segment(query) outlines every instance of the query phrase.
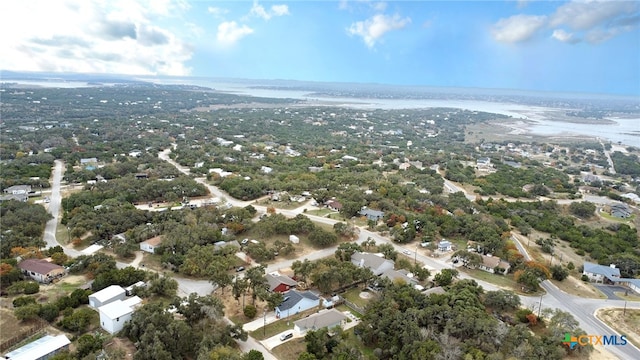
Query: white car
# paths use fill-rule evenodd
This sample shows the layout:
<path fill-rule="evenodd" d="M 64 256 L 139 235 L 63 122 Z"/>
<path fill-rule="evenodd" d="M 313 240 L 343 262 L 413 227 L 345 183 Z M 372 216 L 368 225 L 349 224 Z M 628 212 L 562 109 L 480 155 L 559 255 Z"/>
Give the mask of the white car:
<path fill-rule="evenodd" d="M 403 250 L 403 253 L 407 255 L 412 255 L 412 252 L 408 250 Z"/>
<path fill-rule="evenodd" d="M 280 340 L 283 341 L 284 341 L 293 337 L 293 332 L 285 332 L 280 335 Z"/>

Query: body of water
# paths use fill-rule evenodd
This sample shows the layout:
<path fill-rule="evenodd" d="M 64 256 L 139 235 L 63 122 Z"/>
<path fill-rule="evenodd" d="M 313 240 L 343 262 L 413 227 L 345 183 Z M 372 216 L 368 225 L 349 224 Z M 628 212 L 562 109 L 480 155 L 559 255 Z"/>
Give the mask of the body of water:
<path fill-rule="evenodd" d="M 608 118 L 607 120 L 614 121 L 614 124 L 609 123 L 599 124 L 582 124 L 572 123 L 550 120 L 535 120 L 536 123 L 528 127 L 528 131 L 533 134 L 539 135 L 558 136 L 585 135 L 602 139 L 604 141 L 610 141 L 614 143 L 620 143 L 640 148 L 640 118 L 636 119 L 630 119 Z"/>
<path fill-rule="evenodd" d="M 567 111 L 565 110 L 519 104 L 473 100 L 441 99 L 384 99 L 310 96 L 310 92 L 301 90 L 254 88 L 258 83 L 252 84 L 250 80 L 236 83 L 230 82 L 221 82 L 213 80 L 200 78 L 185 79 L 149 78 L 141 78 L 142 81 L 148 81 L 160 84 L 178 84 L 202 86 L 225 92 L 258 97 L 285 98 L 310 101 L 310 105 L 320 104 L 361 109 L 409 109 L 432 108 L 454 108 L 498 114 L 512 117 L 516 119 L 527 119 L 536 122 L 527 127 L 527 132 L 538 135 L 557 136 L 585 136 L 596 137 L 610 142 L 640 147 L 640 119 L 629 119 L 609 118 L 615 123 L 591 124 L 582 124 L 562 122 L 546 118 L 543 114 L 551 114 L 555 111 Z M 86 82 L 57 80 L 47 81 L 13 80 L 9 82 L 35 86 L 67 88 L 97 86 Z M 531 119 L 527 114 L 539 114 Z"/>

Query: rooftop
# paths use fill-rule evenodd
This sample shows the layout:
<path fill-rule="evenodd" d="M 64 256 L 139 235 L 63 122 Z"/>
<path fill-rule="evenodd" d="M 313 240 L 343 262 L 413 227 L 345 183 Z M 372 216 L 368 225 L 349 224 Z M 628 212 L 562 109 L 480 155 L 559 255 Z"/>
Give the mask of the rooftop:
<path fill-rule="evenodd" d="M 70 340 L 64 335 L 53 336 L 51 335 L 47 335 L 6 354 L 4 358 L 14 360 L 29 360 L 41 358 L 50 353 L 70 344 Z"/>
<path fill-rule="evenodd" d="M 282 311 L 286 310 L 291 309 L 296 305 L 304 298 L 306 298 L 315 301 L 319 301 L 319 297 L 309 291 L 300 292 L 295 290 L 290 290 L 284 294 L 284 301 L 277 307 Z"/>
<path fill-rule="evenodd" d="M 28 271 L 34 272 L 40 274 L 47 274 L 53 270 L 59 270 L 63 269 L 63 267 L 53 263 L 47 261 L 42 259 L 26 259 L 18 264 L 18 268 Z"/>
<path fill-rule="evenodd" d="M 302 319 L 295 321 L 294 324 L 299 327 L 303 329 L 321 329 L 338 323 L 347 319 L 347 316 L 341 312 L 335 309 L 329 310 L 314 314 Z"/>
<path fill-rule="evenodd" d="M 103 302 L 105 301 L 126 293 L 125 289 L 117 285 L 112 285 L 95 293 L 89 296 L 96 298 L 98 301 Z"/>
<path fill-rule="evenodd" d="M 115 301 L 100 307 L 99 311 L 104 314 L 111 319 L 115 319 L 133 312 L 135 306 L 141 303 L 142 299 L 137 296 L 134 296 L 130 298 L 125 300 L 117 300 Z"/>

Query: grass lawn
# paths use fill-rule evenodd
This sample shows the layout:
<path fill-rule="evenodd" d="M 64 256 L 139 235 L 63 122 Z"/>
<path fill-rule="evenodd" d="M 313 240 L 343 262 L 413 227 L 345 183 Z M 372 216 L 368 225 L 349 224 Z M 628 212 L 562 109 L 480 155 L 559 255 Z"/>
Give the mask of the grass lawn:
<path fill-rule="evenodd" d="M 335 211 L 325 208 L 321 208 L 323 209 L 315 210 L 311 210 L 306 213 L 308 214 L 318 216 L 320 216 L 321 217 L 331 213 L 335 213 Z"/>
<path fill-rule="evenodd" d="M 640 301 L 640 296 L 636 293 L 633 291 L 629 291 L 627 295 L 626 296 L 624 292 L 614 292 L 614 294 L 621 298 L 621 299 L 629 301 Z"/>
<path fill-rule="evenodd" d="M 363 316 L 364 315 L 359 313 L 359 312 L 352 309 L 346 305 L 344 304 L 342 304 L 337 306 L 336 305 L 335 309 L 341 312 L 349 311 L 350 313 L 359 318 L 362 318 Z"/>
<path fill-rule="evenodd" d="M 297 338 L 286 342 L 272 349 L 272 353 L 280 360 L 293 360 L 298 359 L 300 353 L 306 351 L 306 343 L 304 338 Z"/>
<path fill-rule="evenodd" d="M 481 270 L 475 269 L 469 269 L 462 267 L 458 267 L 457 269 L 468 274 L 474 278 L 491 283 L 497 286 L 511 290 L 519 294 L 528 295 L 536 295 L 536 293 L 526 293 L 522 292 L 522 286 L 515 281 L 511 275 L 498 275 L 489 273 Z"/>
<path fill-rule="evenodd" d="M 293 322 L 312 314 L 316 312 L 319 309 L 312 309 L 300 313 L 295 315 L 292 315 L 287 318 L 279 320 L 273 323 L 269 324 L 264 328 L 262 327 L 254 331 L 250 332 L 250 336 L 251 336 L 257 340 L 263 340 L 270 337 L 274 336 L 286 330 L 292 330 L 294 326 Z"/>
<path fill-rule="evenodd" d="M 342 294 L 340 294 L 342 297 L 360 307 L 365 308 L 369 301 L 369 299 L 364 299 L 359 296 L 359 295 L 363 290 L 359 287 L 355 287 L 357 288 L 353 288 Z M 372 297 L 376 296 L 376 295 L 369 291 L 367 291 L 371 296 Z"/>

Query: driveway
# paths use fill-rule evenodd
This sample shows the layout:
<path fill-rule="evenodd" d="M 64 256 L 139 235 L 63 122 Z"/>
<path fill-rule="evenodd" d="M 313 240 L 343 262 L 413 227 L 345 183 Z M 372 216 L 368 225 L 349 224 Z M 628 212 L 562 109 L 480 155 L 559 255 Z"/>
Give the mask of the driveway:
<path fill-rule="evenodd" d="M 262 341 L 261 342 L 266 349 L 271 350 L 277 346 L 278 346 L 286 342 L 296 338 L 302 337 L 303 336 L 295 332 L 291 329 L 289 329 L 267 339 L 266 339 Z M 281 335 L 288 332 L 293 332 L 293 337 L 283 341 L 279 339 Z"/>
<path fill-rule="evenodd" d="M 593 284 L 596 288 L 606 295 L 608 299 L 615 300 L 624 300 L 617 295 L 613 292 L 620 292 L 625 293 L 623 292 L 628 291 L 633 292 L 628 289 L 624 287 L 616 285 Z"/>

